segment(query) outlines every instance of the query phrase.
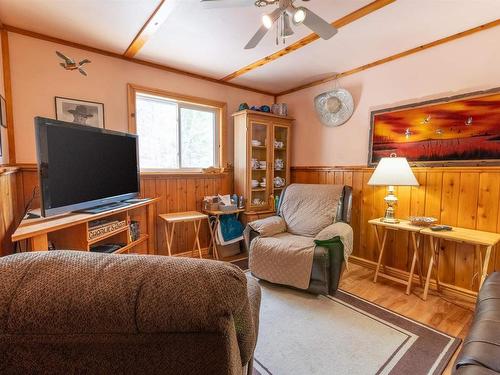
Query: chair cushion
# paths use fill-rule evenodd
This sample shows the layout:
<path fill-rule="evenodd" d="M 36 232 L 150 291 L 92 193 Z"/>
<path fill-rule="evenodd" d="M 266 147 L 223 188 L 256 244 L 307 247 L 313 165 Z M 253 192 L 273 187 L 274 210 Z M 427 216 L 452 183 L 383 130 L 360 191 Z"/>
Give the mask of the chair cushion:
<path fill-rule="evenodd" d="M 294 235 L 312 237 L 316 236 L 322 229 L 335 222 L 339 205 L 343 190 L 343 185 L 309 184 L 292 184 L 285 189 L 280 208 L 280 214 L 284 219 L 286 223 L 288 232 Z"/>
<path fill-rule="evenodd" d="M 249 267 L 251 271 L 256 277 L 275 283 L 293 286 L 297 288 L 304 289 L 308 289 L 313 259 L 314 245 L 313 238 L 294 235 L 286 232 L 270 237 L 257 237 L 251 243 L 249 258 Z"/>

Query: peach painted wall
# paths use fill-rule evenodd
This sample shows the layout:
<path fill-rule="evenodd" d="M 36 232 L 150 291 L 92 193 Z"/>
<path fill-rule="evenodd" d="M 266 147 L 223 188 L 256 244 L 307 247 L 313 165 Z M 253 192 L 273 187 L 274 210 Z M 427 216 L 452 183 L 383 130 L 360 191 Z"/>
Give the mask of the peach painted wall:
<path fill-rule="evenodd" d="M 0 127 L 1 144 L 2 150 L 2 156 L 0 156 L 0 164 L 8 163 L 8 137 L 6 129 Z M 5 92 L 3 72 L 3 57 L 1 52 L 0 55 L 0 95 L 5 98 Z M 1 39 L 0 41 L 0 53 L 1 51 Z"/>
<path fill-rule="evenodd" d="M 13 33 L 9 33 L 15 130 L 16 158 L 18 163 L 32 163 L 36 161 L 35 150 L 33 117 L 40 116 L 55 118 L 54 97 L 59 96 L 105 103 L 105 126 L 109 129 L 127 131 L 128 122 L 127 97 L 127 83 L 133 83 L 148 87 L 161 89 L 182 94 L 206 98 L 227 103 L 228 115 L 228 136 L 229 140 L 228 159 L 232 160 L 233 150 L 232 146 L 233 132 L 231 113 L 235 112 L 241 102 L 247 102 L 251 105 L 272 104 L 273 97 L 209 82 L 136 64 L 113 58 Z M 84 77 L 77 72 L 66 71 L 59 66 L 59 60 L 55 54 L 56 49 L 75 59 L 88 58 L 93 62 L 87 66 L 88 77 Z"/>
<path fill-rule="evenodd" d="M 348 122 L 338 128 L 327 128 L 320 123 L 316 116 L 313 105 L 314 97 L 335 87 L 332 82 L 279 97 L 278 102 L 288 103 L 290 115 L 296 118 L 294 128 L 292 162 L 293 166 L 330 166 L 367 165 L 370 122 L 370 111 L 379 109 L 462 93 L 491 88 L 500 86 L 500 26 L 446 44 L 417 53 L 341 79 L 339 84 L 351 92 L 355 101 L 355 112 Z"/>

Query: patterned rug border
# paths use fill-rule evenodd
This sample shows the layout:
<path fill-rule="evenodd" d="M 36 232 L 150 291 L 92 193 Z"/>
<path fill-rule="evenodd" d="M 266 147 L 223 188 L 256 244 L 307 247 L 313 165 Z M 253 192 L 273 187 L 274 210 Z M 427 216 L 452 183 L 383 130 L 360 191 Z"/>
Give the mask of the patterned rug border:
<path fill-rule="evenodd" d="M 378 318 L 393 324 L 400 328 L 418 335 L 418 338 L 412 346 L 413 350 L 418 345 L 419 347 L 428 345 L 428 339 L 418 332 L 422 330 L 430 331 L 448 340 L 448 344 L 443 349 L 431 368 L 435 368 L 430 374 L 441 374 L 449 363 L 462 341 L 460 338 L 450 335 L 429 325 L 408 317 L 370 301 L 339 288 L 334 296 L 326 295 L 325 297 L 334 301 L 336 298 L 347 304 L 358 308 L 363 311 L 373 315 Z M 354 300 L 362 304 L 369 305 L 372 309 L 382 311 L 389 317 L 400 319 L 407 322 L 408 326 L 396 323 L 386 317 L 373 314 L 367 309 L 358 307 L 349 300 Z M 403 373 L 416 373 L 414 368 L 410 369 L 399 369 L 405 365 L 404 361 L 408 361 L 412 354 L 409 350 L 398 362 L 398 364 L 392 369 L 390 373 L 398 374 Z M 420 329 L 412 330 L 410 325 L 421 327 Z M 339 299 L 339 293 L 345 297 Z M 421 365 L 424 364 L 420 360 L 418 363 Z M 347 296 L 347 300 L 343 299 Z M 422 367 L 428 367 L 427 365 Z"/>
<path fill-rule="evenodd" d="M 459 338 L 448 334 L 416 320 L 408 317 L 339 288 L 335 294 L 323 296 L 335 303 L 341 303 L 347 307 L 355 310 L 362 314 L 378 321 L 382 324 L 387 324 L 409 332 L 416 337 L 410 348 L 406 351 L 392 368 L 388 374 L 405 374 L 409 373 L 416 374 L 426 374 L 438 375 L 442 373 L 452 358 L 454 353 L 459 347 L 462 340 Z M 437 353 L 437 356 L 431 357 L 427 356 L 422 359 L 414 359 L 415 355 L 429 350 L 430 347 L 432 353 Z M 272 374 L 258 359 L 254 359 L 258 368 L 265 371 L 265 374 Z M 377 373 L 381 373 L 397 352 L 396 350 L 394 353 Z M 259 280 L 259 283 L 263 283 L 275 287 L 285 287 Z M 245 272 L 248 276 L 255 278 L 247 269 Z M 264 374 L 258 371 L 254 368 L 254 374 Z M 416 362 L 420 367 L 414 367 Z"/>

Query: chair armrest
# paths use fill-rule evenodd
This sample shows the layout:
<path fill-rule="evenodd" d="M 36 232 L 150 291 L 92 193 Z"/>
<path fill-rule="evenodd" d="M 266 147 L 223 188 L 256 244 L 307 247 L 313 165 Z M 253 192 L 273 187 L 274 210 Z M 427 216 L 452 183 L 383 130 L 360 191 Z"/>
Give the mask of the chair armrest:
<path fill-rule="evenodd" d="M 352 237 L 352 228 L 347 224 L 343 222 L 336 222 L 326 227 L 317 234 L 314 239 L 316 241 L 327 241 L 332 239 L 336 237 L 342 237 L 351 234 Z"/>
<path fill-rule="evenodd" d="M 352 253 L 353 247 L 353 231 L 351 226 L 343 222 L 336 222 L 326 227 L 315 236 L 314 241 L 319 246 L 323 245 L 323 243 L 332 241 L 337 237 L 339 237 L 344 247 L 344 260 L 347 261 L 347 257 Z"/>
<path fill-rule="evenodd" d="M 270 237 L 275 235 L 286 231 L 286 224 L 283 218 L 279 216 L 272 216 L 266 218 L 254 221 L 248 224 L 251 229 L 259 233 L 260 236 L 265 237 Z"/>

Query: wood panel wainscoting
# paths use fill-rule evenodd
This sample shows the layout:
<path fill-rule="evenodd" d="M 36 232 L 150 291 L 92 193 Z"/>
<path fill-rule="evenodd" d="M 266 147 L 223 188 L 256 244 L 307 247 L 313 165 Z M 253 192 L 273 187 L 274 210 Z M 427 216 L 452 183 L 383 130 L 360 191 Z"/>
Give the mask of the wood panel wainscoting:
<path fill-rule="evenodd" d="M 168 255 L 164 226 L 158 218 L 158 214 L 185 211 L 201 210 L 203 197 L 207 195 L 226 194 L 233 193 L 233 176 L 230 172 L 219 174 L 187 173 L 141 173 L 141 196 L 148 198 L 159 198 L 155 208 L 155 239 L 157 254 L 162 255 Z M 17 174 L 17 196 L 16 207 L 23 209 L 33 194 L 33 190 L 38 184 L 37 170 L 35 165 L 20 165 Z M 172 246 L 172 255 L 178 255 L 186 249 L 191 249 L 194 242 L 194 230 L 192 225 L 180 224 L 176 229 L 176 233 Z M 206 222 L 201 224 L 200 233 L 200 239 L 203 255 L 207 257 L 207 252 L 210 235 Z M 40 207 L 38 194 L 33 202 L 32 207 Z M 0 228 L 0 238 L 4 238 L 2 230 Z"/>
<path fill-rule="evenodd" d="M 398 218 L 407 218 L 412 215 L 437 217 L 440 223 L 467 228 L 500 233 L 500 167 L 419 167 L 412 170 L 420 183 L 420 187 L 398 187 L 396 193 L 399 199 L 396 214 Z M 354 232 L 354 247 L 352 262 L 374 269 L 377 259 L 377 249 L 375 235 L 367 220 L 383 216 L 385 209 L 384 197 L 387 193 L 384 187 L 367 186 L 367 183 L 374 169 L 365 167 L 292 167 L 292 182 L 330 184 L 345 184 L 353 187 L 352 225 Z M 476 269 L 473 246 L 442 241 L 440 249 L 440 280 L 442 284 L 442 291 L 469 301 L 473 300 L 478 289 L 480 276 L 474 274 Z M 387 272 L 393 276 L 403 279 L 408 279 L 412 253 L 409 234 L 391 231 L 388 235 L 384 263 L 388 266 Z M 493 249 L 489 272 L 500 269 L 500 252 L 498 246 Z M 429 257 L 429 242 L 425 240 L 422 253 L 424 270 L 427 266 Z"/>
<path fill-rule="evenodd" d="M 17 182 L 19 169 L 15 167 L 0 167 L 0 195 L 1 199 L 0 206 L 0 256 L 11 254 L 13 250 L 13 245 L 11 240 L 11 236 L 19 222 L 20 210 L 18 205 L 17 186 Z"/>

